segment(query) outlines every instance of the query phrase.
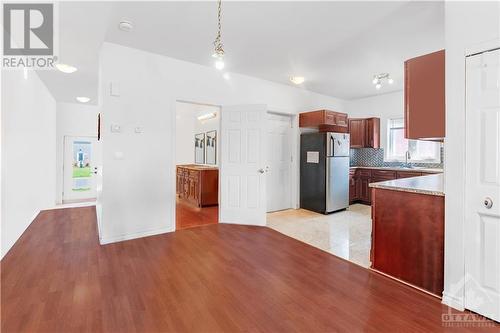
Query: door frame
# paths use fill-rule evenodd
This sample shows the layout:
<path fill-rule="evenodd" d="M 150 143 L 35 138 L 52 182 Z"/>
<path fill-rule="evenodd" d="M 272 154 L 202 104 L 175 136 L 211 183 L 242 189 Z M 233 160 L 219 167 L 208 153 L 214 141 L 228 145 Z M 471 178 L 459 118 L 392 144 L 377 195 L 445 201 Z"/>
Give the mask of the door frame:
<path fill-rule="evenodd" d="M 300 184 L 299 180 L 300 174 L 300 162 L 298 158 L 300 155 L 300 139 L 299 120 L 298 113 L 274 107 L 268 106 L 267 113 L 277 114 L 290 117 L 292 126 L 290 134 L 291 138 L 291 152 L 293 161 L 290 172 L 292 193 L 291 194 L 291 203 L 292 209 L 298 209 L 299 207 Z M 177 231 L 176 220 L 177 211 L 176 204 L 176 183 L 175 179 L 176 175 L 176 164 L 177 127 L 176 125 L 177 103 L 186 103 L 205 106 L 218 107 L 220 112 L 223 106 L 222 105 L 195 101 L 182 99 L 173 99 L 172 106 L 173 112 L 171 112 L 172 129 L 171 142 L 172 160 L 170 173 L 172 182 L 171 186 L 171 190 L 173 194 L 172 202 L 172 212 L 171 216 L 173 225 L 172 229 Z M 220 149 L 217 149 L 217 161 L 220 162 Z M 221 140 L 220 131 L 220 124 L 219 122 L 218 136 L 218 140 Z M 219 189 L 221 178 L 219 173 Z M 218 194 L 220 206 L 220 190 Z M 218 219 L 220 220 L 220 209 Z"/>
<path fill-rule="evenodd" d="M 171 113 L 172 129 L 171 142 L 172 160 L 170 173 L 172 182 L 171 189 L 173 194 L 172 205 L 172 215 L 173 231 L 177 231 L 177 227 L 176 218 L 177 214 L 176 197 L 176 169 L 177 163 L 176 159 L 177 143 L 177 128 L 176 123 L 177 107 L 177 103 L 184 103 L 203 106 L 215 107 L 219 108 L 219 120 L 222 107 L 221 105 L 199 102 L 190 101 L 181 99 L 174 99 L 172 107 L 173 111 Z M 217 167 L 219 168 L 218 187 L 220 188 L 220 169 L 219 165 L 220 161 L 220 148 L 216 150 L 216 155 Z M 217 130 L 217 144 L 220 145 L 220 120 L 219 122 L 219 126 Z M 220 206 L 220 190 L 218 192 L 218 203 Z M 218 214 L 218 221 L 220 221 L 220 208 Z"/>
<path fill-rule="evenodd" d="M 66 147 L 66 138 L 79 138 L 98 139 L 97 136 L 91 136 L 85 135 L 81 136 L 75 135 L 65 135 L 63 136 L 62 145 L 62 178 L 61 185 L 62 183 L 61 194 L 61 204 L 83 203 L 96 201 L 97 199 L 97 193 L 95 198 L 80 199 L 72 200 L 65 200 L 64 193 L 64 191 L 66 186 L 65 175 Z"/>
<path fill-rule="evenodd" d="M 290 204 L 292 209 L 298 209 L 299 207 L 300 184 L 299 180 L 300 174 L 300 162 L 298 158 L 300 155 L 300 132 L 298 124 L 298 114 L 281 110 L 282 111 L 277 111 L 275 108 L 269 107 L 268 108 L 267 114 L 273 114 L 290 117 L 291 127 L 289 136 L 291 145 L 290 150 L 292 161 L 290 164 L 290 170 L 289 177 L 291 192 L 291 200 Z"/>

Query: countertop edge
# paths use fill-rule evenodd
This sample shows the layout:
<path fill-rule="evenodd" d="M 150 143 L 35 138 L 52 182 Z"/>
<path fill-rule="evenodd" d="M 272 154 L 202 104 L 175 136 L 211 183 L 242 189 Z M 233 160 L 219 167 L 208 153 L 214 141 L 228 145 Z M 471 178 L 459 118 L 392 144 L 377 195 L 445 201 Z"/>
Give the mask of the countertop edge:
<path fill-rule="evenodd" d="M 371 183 L 370 182 L 369 187 L 377 189 L 393 190 L 394 191 L 407 192 L 412 193 L 429 195 L 440 196 L 444 197 L 445 195 L 443 192 L 439 191 L 434 191 L 421 189 L 409 188 L 399 187 L 380 184 L 375 183 Z"/>
<path fill-rule="evenodd" d="M 398 179 L 379 182 L 369 184 L 369 187 L 377 189 L 382 189 L 421 194 L 439 196 L 445 196 L 444 187 L 444 179 L 443 174 L 434 174 L 430 175 L 420 176 L 415 177 L 403 178 Z"/>
<path fill-rule="evenodd" d="M 422 168 L 418 167 L 414 168 L 390 167 L 365 166 L 364 166 L 350 166 L 350 169 L 362 169 L 383 170 L 397 171 L 418 172 L 422 172 L 432 174 L 437 174 L 444 173 L 444 169 L 436 168 Z"/>

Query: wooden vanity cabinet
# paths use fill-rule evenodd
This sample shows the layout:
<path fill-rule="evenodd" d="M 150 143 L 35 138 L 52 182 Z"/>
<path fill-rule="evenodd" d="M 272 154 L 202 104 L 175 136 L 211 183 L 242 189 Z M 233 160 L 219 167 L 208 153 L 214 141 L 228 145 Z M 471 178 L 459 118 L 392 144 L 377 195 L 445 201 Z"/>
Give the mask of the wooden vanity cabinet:
<path fill-rule="evenodd" d="M 405 106 L 405 138 L 410 139 L 415 139 L 441 141 L 445 136 L 445 50 L 436 52 L 407 60 L 405 64 L 404 98 Z"/>
<path fill-rule="evenodd" d="M 329 110 L 318 110 L 316 111 L 305 112 L 299 114 L 299 127 L 304 128 L 313 128 L 317 129 L 321 132 L 331 132 L 348 133 L 348 118 L 347 114 L 333 111 Z"/>
<path fill-rule="evenodd" d="M 216 167 L 212 167 L 192 165 L 177 165 L 176 180 L 176 190 L 178 198 L 198 207 L 202 207 L 216 205 L 218 204 L 218 170 Z"/>

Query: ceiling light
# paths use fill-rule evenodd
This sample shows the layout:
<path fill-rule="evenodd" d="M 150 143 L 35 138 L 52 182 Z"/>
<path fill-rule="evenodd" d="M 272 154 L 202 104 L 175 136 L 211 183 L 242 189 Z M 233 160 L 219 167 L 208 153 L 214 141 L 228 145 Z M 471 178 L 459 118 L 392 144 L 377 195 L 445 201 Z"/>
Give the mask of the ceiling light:
<path fill-rule="evenodd" d="M 226 73 L 223 74 L 223 78 L 227 80 L 231 79 L 230 78 L 230 74 L 226 72 Z"/>
<path fill-rule="evenodd" d="M 216 112 L 211 112 L 213 113 L 210 113 L 198 116 L 197 119 L 200 121 L 211 119 L 216 117 Z"/>
<path fill-rule="evenodd" d="M 291 82 L 297 85 L 302 84 L 305 80 L 305 78 L 301 76 L 292 76 L 289 78 Z"/>
<path fill-rule="evenodd" d="M 82 103 L 86 103 L 90 101 L 90 98 L 89 97 L 79 96 L 81 97 L 76 97 L 76 99 L 77 101 Z"/>
<path fill-rule="evenodd" d="M 389 73 L 379 73 L 381 74 L 374 75 L 372 82 L 377 90 L 380 90 L 382 87 L 383 80 L 386 80 L 388 84 L 392 85 L 394 82 L 395 81 L 391 78 Z"/>
<path fill-rule="evenodd" d="M 223 46 L 221 34 L 221 23 L 222 9 L 222 5 L 221 0 L 218 0 L 218 9 L 217 13 L 218 17 L 217 32 L 215 40 L 213 41 L 214 49 L 214 54 L 211 56 L 217 59 L 216 60 L 214 64 L 215 65 L 216 69 L 220 70 L 224 69 L 225 65 L 223 59 L 225 52 Z"/>
<path fill-rule="evenodd" d="M 64 73 L 73 73 L 77 71 L 78 70 L 76 67 L 69 65 L 61 63 L 59 63 L 55 65 L 58 70 Z"/>
<path fill-rule="evenodd" d="M 125 32 L 129 32 L 133 30 L 133 25 L 130 21 L 126 20 L 121 20 L 118 25 L 119 29 Z"/>

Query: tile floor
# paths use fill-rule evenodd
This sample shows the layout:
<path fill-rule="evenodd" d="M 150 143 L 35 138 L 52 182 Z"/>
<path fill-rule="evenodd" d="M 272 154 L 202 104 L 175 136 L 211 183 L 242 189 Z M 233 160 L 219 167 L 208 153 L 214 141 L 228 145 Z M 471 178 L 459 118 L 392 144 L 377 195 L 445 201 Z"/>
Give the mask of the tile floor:
<path fill-rule="evenodd" d="M 366 205 L 359 204 L 355 204 L 350 206 L 348 210 L 330 214 L 324 215 L 301 209 L 275 212 L 267 214 L 267 226 L 277 231 L 333 254 L 353 262 L 364 267 L 370 267 L 371 226 L 371 207 Z"/>

